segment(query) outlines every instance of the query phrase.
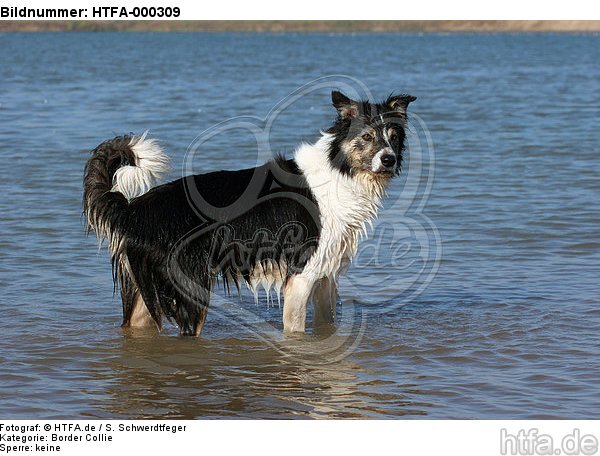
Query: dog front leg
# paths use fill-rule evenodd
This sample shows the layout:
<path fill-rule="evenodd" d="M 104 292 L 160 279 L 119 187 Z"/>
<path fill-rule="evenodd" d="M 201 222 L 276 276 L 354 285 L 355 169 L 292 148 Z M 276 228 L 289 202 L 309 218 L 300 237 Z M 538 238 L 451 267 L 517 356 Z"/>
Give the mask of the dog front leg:
<path fill-rule="evenodd" d="M 326 325 L 330 325 L 334 323 L 337 298 L 337 287 L 335 281 L 329 277 L 324 277 L 317 282 L 313 296 L 313 305 L 314 309 L 313 324 L 316 327 Z"/>
<path fill-rule="evenodd" d="M 286 283 L 284 289 L 283 323 L 285 332 L 305 332 L 306 309 L 307 303 L 311 296 L 314 285 L 314 281 L 300 275 L 289 277 Z"/>

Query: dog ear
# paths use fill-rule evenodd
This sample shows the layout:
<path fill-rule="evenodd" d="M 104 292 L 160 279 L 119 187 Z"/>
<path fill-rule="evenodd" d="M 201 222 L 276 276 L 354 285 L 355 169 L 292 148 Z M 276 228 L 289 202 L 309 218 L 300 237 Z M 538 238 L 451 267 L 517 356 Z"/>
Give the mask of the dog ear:
<path fill-rule="evenodd" d="M 352 118 L 356 118 L 359 113 L 358 102 L 352 100 L 340 92 L 338 91 L 332 91 L 331 96 L 333 105 L 343 119 Z"/>
<path fill-rule="evenodd" d="M 390 96 L 385 103 L 391 109 L 400 113 L 405 114 L 407 110 L 409 104 L 418 98 L 407 94 L 401 94 L 399 95 L 390 95 Z"/>

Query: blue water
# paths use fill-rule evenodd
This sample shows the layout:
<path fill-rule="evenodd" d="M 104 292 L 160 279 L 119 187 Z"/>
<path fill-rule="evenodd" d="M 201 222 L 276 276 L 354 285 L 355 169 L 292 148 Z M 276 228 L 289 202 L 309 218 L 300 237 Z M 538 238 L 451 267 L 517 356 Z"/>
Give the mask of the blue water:
<path fill-rule="evenodd" d="M 0 308 L 0 418 L 81 418 L 326 417 L 525 418 L 600 418 L 600 132 L 600 43 L 598 35 L 430 34 L 38 34 L 0 34 Z M 335 82 L 360 81 L 378 98 L 397 90 L 416 95 L 404 173 L 390 188 L 387 202 L 359 259 L 342 283 L 338 333 L 281 337 L 281 308 L 263 297 L 257 306 L 249 292 L 240 299 L 215 298 L 201 339 L 180 338 L 170 325 L 162 332 L 120 330 L 121 304 L 113 292 L 108 256 L 93 237 L 84 237 L 81 215 L 82 169 L 92 147 L 117 134 L 150 130 L 173 158 L 172 178 L 180 177 L 188 146 L 207 128 L 238 115 L 264 117 L 299 86 L 329 75 L 321 89 L 311 91 L 276 117 L 270 135 L 270 149 L 290 155 L 301 140 L 312 141 L 333 118 L 328 94 Z M 246 130 L 219 135 L 199 148 L 192 161 L 194 172 L 251 166 L 264 157 Z"/>

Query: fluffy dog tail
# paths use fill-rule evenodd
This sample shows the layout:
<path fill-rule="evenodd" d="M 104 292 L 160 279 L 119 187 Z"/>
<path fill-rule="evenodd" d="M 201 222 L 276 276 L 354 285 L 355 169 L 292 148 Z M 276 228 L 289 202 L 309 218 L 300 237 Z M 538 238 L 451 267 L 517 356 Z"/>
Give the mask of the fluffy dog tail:
<path fill-rule="evenodd" d="M 94 231 L 99 239 L 108 239 L 111 252 L 113 256 L 117 253 L 119 244 L 122 237 L 129 201 L 147 192 L 169 168 L 169 159 L 154 139 L 146 139 L 147 131 L 141 136 L 125 135 L 102 143 L 92 151 L 92 156 L 86 164 L 84 174 L 84 183 L 83 205 L 86 222 L 87 231 Z"/>
<path fill-rule="evenodd" d="M 146 139 L 147 132 L 140 136 L 120 136 L 101 144 L 92 151 L 92 156 L 85 165 L 83 184 L 83 204 L 87 232 L 93 231 L 101 242 L 107 238 L 112 259 L 114 284 L 119 284 L 123 302 L 124 326 L 136 325 L 141 326 L 147 325 L 150 317 L 160 330 L 161 324 L 160 310 L 155 305 L 147 306 L 142 297 L 126 252 L 127 231 L 131 226 L 132 211 L 129 210 L 130 201 L 148 191 L 169 168 L 168 158 L 154 139 Z"/>

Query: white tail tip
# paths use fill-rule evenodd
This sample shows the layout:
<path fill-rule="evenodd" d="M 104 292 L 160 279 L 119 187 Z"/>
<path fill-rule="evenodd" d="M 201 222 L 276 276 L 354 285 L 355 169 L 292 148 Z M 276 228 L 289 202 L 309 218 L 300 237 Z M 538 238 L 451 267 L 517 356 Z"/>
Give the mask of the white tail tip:
<path fill-rule="evenodd" d="M 112 191 L 121 193 L 129 200 L 141 196 L 152 188 L 170 168 L 169 163 L 169 159 L 155 139 L 146 139 L 148 132 L 147 130 L 143 135 L 132 137 L 129 145 L 135 157 L 136 164 L 121 167 L 114 173 Z"/>

